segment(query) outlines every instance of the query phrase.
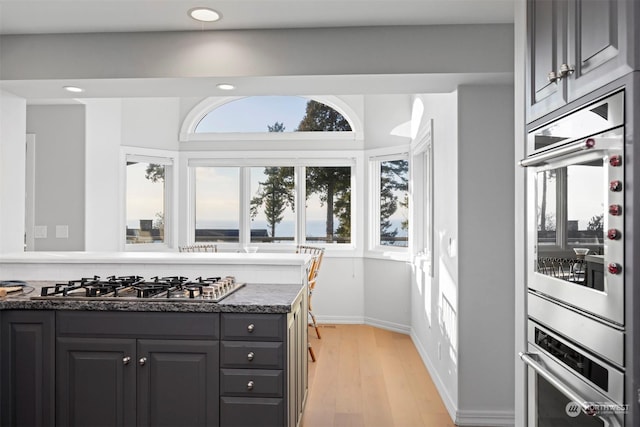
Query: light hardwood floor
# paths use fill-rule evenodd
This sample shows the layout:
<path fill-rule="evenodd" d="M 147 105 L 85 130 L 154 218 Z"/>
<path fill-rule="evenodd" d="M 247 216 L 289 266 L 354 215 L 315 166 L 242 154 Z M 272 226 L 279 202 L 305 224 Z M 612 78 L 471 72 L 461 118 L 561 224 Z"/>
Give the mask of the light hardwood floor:
<path fill-rule="evenodd" d="M 321 325 L 322 339 L 318 340 L 313 330 L 309 329 L 309 339 L 318 360 L 314 364 L 309 357 L 309 390 L 301 427 L 340 427 L 344 426 L 363 427 L 455 427 L 414 345 L 409 336 L 364 325 Z"/>

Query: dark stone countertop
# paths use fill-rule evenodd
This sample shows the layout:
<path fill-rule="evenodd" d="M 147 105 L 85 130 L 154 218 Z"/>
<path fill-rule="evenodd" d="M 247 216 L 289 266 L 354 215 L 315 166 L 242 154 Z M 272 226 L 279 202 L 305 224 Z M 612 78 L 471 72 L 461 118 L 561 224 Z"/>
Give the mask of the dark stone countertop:
<path fill-rule="evenodd" d="M 23 292 L 12 293 L 5 297 L 0 297 L 0 310 L 20 309 L 25 310 L 74 310 L 97 311 L 137 311 L 160 312 L 216 312 L 239 313 L 289 313 L 302 296 L 304 288 L 302 284 L 247 284 L 219 302 L 198 300 L 194 301 L 180 300 L 140 301 L 133 299 L 90 300 L 44 299 L 35 300 L 30 297 L 39 296 L 42 287 L 56 284 L 56 282 L 38 281 L 27 282 Z"/>

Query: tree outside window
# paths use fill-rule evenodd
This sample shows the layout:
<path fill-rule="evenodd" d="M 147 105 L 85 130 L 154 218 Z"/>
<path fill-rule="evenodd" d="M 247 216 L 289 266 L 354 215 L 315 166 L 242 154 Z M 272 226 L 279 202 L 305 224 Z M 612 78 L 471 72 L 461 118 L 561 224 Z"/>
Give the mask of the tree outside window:
<path fill-rule="evenodd" d="M 408 211 L 409 205 L 408 182 L 408 160 L 404 159 L 400 160 L 380 161 L 380 244 L 386 246 L 393 246 L 408 247 Z"/>

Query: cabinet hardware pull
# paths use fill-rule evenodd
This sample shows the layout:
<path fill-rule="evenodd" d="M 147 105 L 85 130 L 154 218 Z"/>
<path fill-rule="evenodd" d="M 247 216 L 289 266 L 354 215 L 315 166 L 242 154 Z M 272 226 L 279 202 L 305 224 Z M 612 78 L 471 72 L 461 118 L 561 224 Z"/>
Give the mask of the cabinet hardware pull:
<path fill-rule="evenodd" d="M 575 68 L 570 66 L 569 65 L 565 63 L 560 66 L 560 69 L 557 74 L 558 74 L 559 78 L 563 78 L 567 76 L 572 74 L 575 70 Z"/>
<path fill-rule="evenodd" d="M 147 360 L 147 358 L 145 357 L 143 357 L 139 359 L 139 364 L 140 366 L 144 366 L 146 364 Z"/>
<path fill-rule="evenodd" d="M 253 332 L 255 328 L 254 324 L 249 324 L 247 328 L 247 330 L 250 334 L 251 333 Z"/>
<path fill-rule="evenodd" d="M 254 352 L 249 352 L 247 356 L 247 358 L 250 362 L 251 361 L 254 359 Z"/>
<path fill-rule="evenodd" d="M 560 79 L 561 77 L 556 74 L 556 72 L 552 71 L 548 73 L 548 80 L 550 83 L 554 83 Z"/>
<path fill-rule="evenodd" d="M 254 381 L 249 381 L 247 385 L 247 390 L 253 390 L 254 386 Z"/>
<path fill-rule="evenodd" d="M 124 365 L 128 365 L 130 363 L 131 359 L 131 357 L 127 356 L 122 359 Z"/>

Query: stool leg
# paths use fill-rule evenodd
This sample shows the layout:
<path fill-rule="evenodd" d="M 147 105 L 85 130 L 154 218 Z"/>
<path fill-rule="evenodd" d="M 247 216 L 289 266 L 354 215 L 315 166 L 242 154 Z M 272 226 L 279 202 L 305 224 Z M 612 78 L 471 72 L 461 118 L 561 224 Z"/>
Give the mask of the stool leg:
<path fill-rule="evenodd" d="M 310 344 L 308 346 L 308 350 L 312 360 L 312 362 L 316 362 L 316 359 L 315 354 Z"/>
<path fill-rule="evenodd" d="M 310 316 L 312 321 L 310 325 L 314 327 L 317 335 L 318 339 L 321 339 L 321 337 L 317 323 L 315 317 L 311 311 L 309 311 L 309 316 Z"/>

